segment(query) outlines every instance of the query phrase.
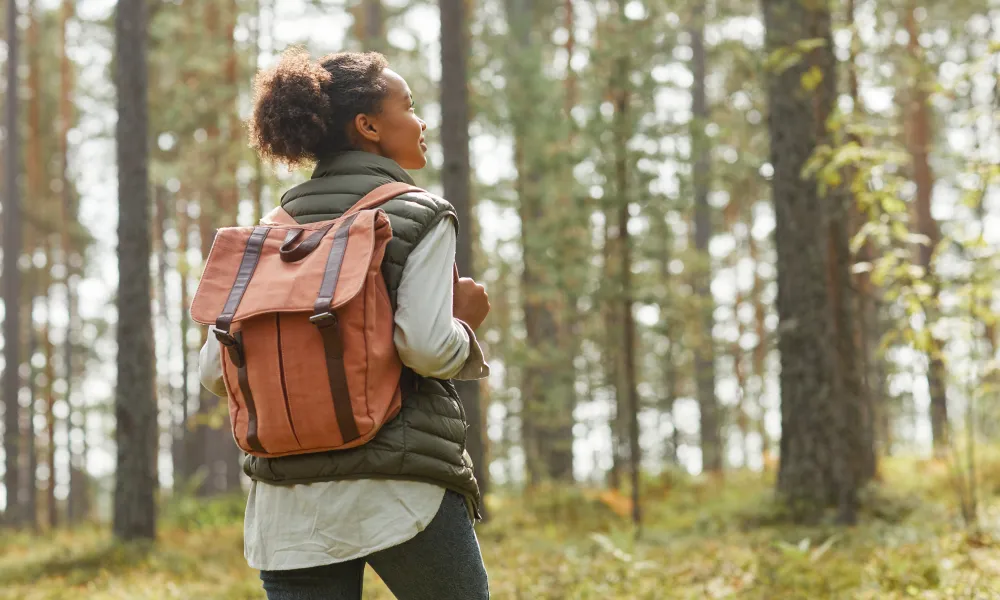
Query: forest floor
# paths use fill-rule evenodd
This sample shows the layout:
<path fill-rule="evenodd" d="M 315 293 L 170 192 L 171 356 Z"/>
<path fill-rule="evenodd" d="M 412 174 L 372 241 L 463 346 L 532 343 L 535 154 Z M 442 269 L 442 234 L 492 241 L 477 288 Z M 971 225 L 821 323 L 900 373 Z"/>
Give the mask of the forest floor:
<path fill-rule="evenodd" d="M 676 476 L 648 482 L 642 542 L 635 542 L 626 517 L 627 500 L 604 492 L 555 488 L 529 497 L 492 497 L 493 520 L 478 529 L 490 578 L 493 599 L 675 599 L 740 598 L 768 600 L 838 598 L 1000 598 L 1000 460 L 982 465 L 980 531 L 972 533 L 962 524 L 948 466 L 941 462 L 889 459 L 882 464 L 882 484 L 865 493 L 863 514 L 857 526 L 845 529 L 830 524 L 803 528 L 783 523 L 772 499 L 772 476 L 733 472 L 722 482 Z M 241 497 L 205 503 L 186 498 L 165 501 L 158 544 L 152 549 L 112 545 L 107 530 L 94 527 L 33 537 L 7 534 L 0 540 L 0 599 L 264 599 L 256 572 L 247 568 L 242 556 Z M 369 568 L 364 599 L 390 600 L 391 596 Z"/>

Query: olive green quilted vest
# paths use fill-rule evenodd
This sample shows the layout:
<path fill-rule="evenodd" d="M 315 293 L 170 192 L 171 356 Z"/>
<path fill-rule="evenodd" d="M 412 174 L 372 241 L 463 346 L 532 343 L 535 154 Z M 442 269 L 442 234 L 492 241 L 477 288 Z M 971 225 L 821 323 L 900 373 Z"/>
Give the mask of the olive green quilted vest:
<path fill-rule="evenodd" d="M 381 429 L 372 441 L 353 449 L 275 458 L 245 457 L 244 472 L 254 480 L 279 485 L 341 480 L 375 478 L 426 481 L 457 491 L 466 497 L 472 514 L 479 518 L 481 499 L 471 460 L 465 449 L 467 426 L 464 408 L 452 382 L 422 377 L 405 368 L 402 380 L 403 395 L 401 412 Z M 301 224 L 329 220 L 340 216 L 365 195 L 380 185 L 395 181 L 414 183 L 408 174 L 394 161 L 366 152 L 351 151 L 320 161 L 310 180 L 289 190 L 281 200 L 282 207 Z M 382 205 L 390 220 L 393 236 L 387 247 L 382 269 L 393 307 L 407 257 L 429 230 L 443 218 L 456 216 L 453 207 L 445 200 L 428 195 L 403 195 Z"/>

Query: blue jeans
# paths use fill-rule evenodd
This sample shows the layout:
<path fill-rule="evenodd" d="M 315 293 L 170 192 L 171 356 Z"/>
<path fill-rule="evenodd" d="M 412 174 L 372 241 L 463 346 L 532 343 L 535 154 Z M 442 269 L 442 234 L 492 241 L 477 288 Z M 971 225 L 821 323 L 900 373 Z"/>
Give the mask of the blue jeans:
<path fill-rule="evenodd" d="M 262 571 L 260 575 L 268 600 L 361 600 L 365 563 L 369 564 L 382 579 L 398 600 L 488 600 L 489 594 L 487 575 L 478 542 L 462 495 L 449 490 L 445 494 L 440 509 L 426 529 L 407 542 L 352 561 L 311 568 L 281 571 Z"/>

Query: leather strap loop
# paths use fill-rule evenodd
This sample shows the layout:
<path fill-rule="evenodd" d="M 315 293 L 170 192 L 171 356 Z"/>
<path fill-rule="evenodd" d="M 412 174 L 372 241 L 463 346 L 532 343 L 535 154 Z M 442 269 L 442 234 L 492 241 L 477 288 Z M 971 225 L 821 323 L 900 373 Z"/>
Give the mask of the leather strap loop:
<path fill-rule="evenodd" d="M 279 250 L 280 255 L 282 262 L 296 262 L 303 259 L 318 248 L 328 231 L 334 226 L 332 222 L 328 225 L 315 231 L 305 240 L 296 246 L 292 246 L 304 231 L 301 229 L 296 229 L 290 230 Z"/>

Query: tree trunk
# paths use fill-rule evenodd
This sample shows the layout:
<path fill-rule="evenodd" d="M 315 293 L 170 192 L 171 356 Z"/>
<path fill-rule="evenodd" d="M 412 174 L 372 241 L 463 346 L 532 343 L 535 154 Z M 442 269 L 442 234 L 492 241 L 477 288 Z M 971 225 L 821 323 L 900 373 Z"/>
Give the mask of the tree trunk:
<path fill-rule="evenodd" d="M 384 11 L 381 0 L 363 0 L 365 43 L 365 49 L 384 53 L 387 49 L 386 31 Z"/>
<path fill-rule="evenodd" d="M 51 319 L 52 315 L 51 288 L 51 279 L 47 273 L 42 277 L 45 284 L 43 288 L 46 292 L 44 299 L 45 315 L 45 320 L 41 330 L 42 338 L 41 342 L 44 355 L 45 403 L 45 428 L 46 468 L 48 475 L 46 490 L 46 523 L 51 530 L 59 526 L 58 509 L 56 495 L 56 472 L 55 399 L 54 383 L 55 377 L 55 370 L 54 365 L 55 359 L 53 345 L 51 341 Z M 47 269 L 52 265 L 52 255 L 50 243 L 46 242 L 44 246 L 45 250 Z"/>
<path fill-rule="evenodd" d="M 632 89 L 631 78 L 632 67 L 626 43 L 630 30 L 630 21 L 625 14 L 625 2 L 618 1 L 618 57 L 615 61 L 615 73 L 612 79 L 614 98 L 614 166 L 615 194 L 618 208 L 617 227 L 619 261 L 621 315 L 622 321 L 622 360 L 620 364 L 623 388 L 620 392 L 628 402 L 623 406 L 620 396 L 618 406 L 627 410 L 628 457 L 630 470 L 631 513 L 636 538 L 641 534 L 640 476 L 641 464 L 639 419 L 640 403 L 637 378 L 636 353 L 638 343 L 633 311 L 632 256 L 632 241 L 628 226 L 631 217 L 630 208 L 632 197 L 629 166 L 631 162 L 628 145 L 634 126 L 631 114 Z"/>
<path fill-rule="evenodd" d="M 441 82 L 441 139 L 444 156 L 441 178 L 445 196 L 455 206 L 460 222 L 465 225 L 459 228 L 456 261 L 462 276 L 472 277 L 478 274 L 474 262 L 476 242 L 471 235 L 474 218 L 472 197 L 469 146 L 468 47 L 468 18 L 465 0 L 440 0 L 442 77 Z M 465 407 L 469 426 L 467 444 L 481 492 L 485 495 L 489 487 L 488 438 L 483 426 L 484 409 L 481 402 L 480 383 L 476 381 L 456 382 L 461 400 Z"/>
<path fill-rule="evenodd" d="M 573 481 L 572 448 L 573 406 L 575 395 L 571 379 L 572 359 L 559 344 L 561 328 L 559 320 L 566 299 L 555 284 L 554 261 L 550 256 L 551 247 L 557 238 L 551 209 L 546 210 L 546 145 L 550 140 L 536 108 L 546 101 L 547 82 L 541 67 L 541 51 L 532 28 L 536 8 L 533 0 L 506 0 L 505 5 L 507 20 L 516 48 L 505 63 L 517 175 L 516 184 L 523 262 L 521 285 L 526 355 L 521 371 L 521 415 L 522 435 L 529 478 L 533 485 L 548 480 Z"/>
<path fill-rule="evenodd" d="M 621 348 L 621 341 L 618 335 L 622 327 L 620 308 L 614 301 L 616 296 L 614 283 L 620 280 L 614 258 L 616 256 L 618 240 L 613 235 L 613 207 L 605 200 L 602 254 L 602 282 L 600 288 L 602 299 L 602 317 L 604 338 L 601 351 L 608 385 L 614 394 L 613 405 L 616 411 L 610 423 L 612 463 L 608 478 L 608 486 L 614 489 L 620 489 L 625 457 L 622 438 L 624 434 L 620 416 L 623 412 L 624 395 L 622 387 Z"/>
<path fill-rule="evenodd" d="M 72 99 L 73 88 L 72 65 L 68 53 L 67 33 L 70 20 L 75 12 L 72 0 L 63 0 L 61 8 L 60 43 L 60 96 L 59 111 L 60 115 L 61 193 L 62 222 L 61 233 L 62 260 L 65 268 L 65 284 L 68 317 L 63 348 L 63 370 L 65 385 L 64 396 L 68 411 L 65 419 L 70 476 L 67 509 L 68 522 L 77 523 L 83 514 L 79 502 L 85 496 L 86 468 L 81 465 L 73 444 L 74 419 L 73 384 L 75 379 L 74 358 L 78 323 L 76 282 L 78 253 L 74 239 L 77 216 L 73 186 L 69 176 L 69 134 L 74 119 Z"/>
<path fill-rule="evenodd" d="M 19 104 L 17 91 L 20 87 L 18 79 L 19 49 L 17 20 L 19 13 L 16 0 L 9 0 L 6 4 L 7 76 L 5 122 L 5 196 L 3 206 L 3 266 L 2 277 L 5 314 L 3 329 L 5 367 L 3 371 L 4 434 L 6 511 L 3 522 L 12 526 L 19 526 L 24 520 L 18 505 L 22 496 L 19 475 L 19 445 L 20 409 L 18 397 L 20 386 L 19 370 L 20 360 L 20 319 L 11 315 L 20 315 L 20 269 L 18 264 L 21 254 L 21 207 L 18 186 L 18 176 L 20 172 L 19 147 Z"/>
<path fill-rule="evenodd" d="M 258 223 L 265 211 L 263 204 L 264 173 L 262 160 L 257 152 L 253 152 L 254 175 L 251 186 L 251 196 L 253 204 L 253 223 Z M 256 0 L 256 19 L 253 34 L 253 50 L 254 54 L 253 65 L 253 73 L 259 72 L 261 66 L 260 59 L 262 48 L 261 37 L 265 0 Z M 273 45 L 273 35 L 271 39 Z"/>
<path fill-rule="evenodd" d="M 576 145 L 577 127 L 572 117 L 572 110 L 577 104 L 577 76 L 568 60 L 567 73 L 563 82 L 563 106 L 561 142 L 566 148 L 553 167 L 558 188 L 554 215 L 559 215 L 558 225 L 549 229 L 554 237 L 553 242 L 558 248 L 551 266 L 557 298 L 554 308 L 557 332 L 554 342 L 556 349 L 552 387 L 558 400 L 555 421 L 547 433 L 544 448 L 548 471 L 554 479 L 570 483 L 574 481 L 574 416 L 578 403 L 576 384 L 579 378 L 574 359 L 580 355 L 581 337 L 579 332 L 581 319 L 578 301 L 583 292 L 588 273 L 584 270 L 590 258 L 590 214 L 585 206 L 576 201 L 579 196 L 573 171 L 574 163 L 572 155 Z M 563 25 L 568 34 L 564 48 L 568 59 L 575 55 L 576 31 L 574 0 L 563 0 Z"/>
<path fill-rule="evenodd" d="M 887 451 L 888 439 L 878 432 L 877 421 L 880 415 L 888 410 L 884 389 L 879 384 L 882 378 L 879 374 L 881 367 L 877 350 L 883 333 L 878 315 L 878 303 L 877 292 L 871 280 L 871 271 L 862 271 L 855 276 L 857 323 L 854 342 L 858 357 L 859 381 L 865 409 L 864 420 L 866 436 L 872 438 L 865 445 L 867 455 L 864 460 L 863 476 L 865 480 L 874 477 L 877 467 L 876 445 L 881 444 Z M 848 89 L 855 115 L 865 115 L 863 100 L 860 95 L 857 60 L 859 41 L 856 36 L 852 41 L 848 62 Z M 847 225 L 852 239 L 859 231 L 867 218 L 859 209 L 855 200 L 851 197 L 847 214 Z M 858 261 L 871 264 L 874 260 L 874 250 L 870 242 L 866 242 L 859 250 Z M 848 26 L 852 31 L 856 31 L 856 0 L 848 0 L 846 8 Z M 856 170 L 848 167 L 845 181 L 850 182 L 856 178 Z M 861 139 L 857 136 L 851 136 L 849 140 L 861 145 Z"/>
<path fill-rule="evenodd" d="M 663 373 L 665 396 L 661 409 L 670 416 L 671 432 L 669 440 L 664 440 L 664 447 L 669 446 L 669 454 L 664 451 L 664 459 L 673 465 L 679 465 L 678 449 L 680 444 L 678 425 L 674 412 L 678 391 L 678 374 L 676 353 L 677 341 L 675 334 L 676 321 L 670 301 L 673 297 L 671 286 L 673 278 L 670 269 L 673 252 L 674 239 L 665 212 L 654 214 L 659 231 L 660 253 L 659 260 L 660 274 L 663 296 L 660 305 L 660 321 L 662 325 L 662 334 L 669 346 L 663 360 Z"/>
<path fill-rule="evenodd" d="M 710 117 L 706 95 L 707 58 L 704 40 L 705 2 L 701 0 L 696 4 L 691 35 L 693 85 L 692 96 L 691 151 L 693 160 L 694 204 L 694 240 L 699 263 L 696 272 L 694 286 L 700 309 L 699 329 L 702 334 L 695 350 L 695 373 L 700 414 L 701 448 L 703 469 L 708 472 L 720 472 L 723 467 L 723 455 L 719 410 L 715 390 L 714 303 L 711 291 L 712 271 L 709 245 L 712 235 L 712 220 L 708 197 L 711 183 L 709 142 L 705 130 Z"/>
<path fill-rule="evenodd" d="M 169 301 L 167 290 L 168 252 L 165 235 L 168 228 L 167 205 L 170 198 L 168 190 L 162 186 L 157 185 L 152 188 L 154 214 L 153 219 L 153 237 L 151 241 L 156 264 L 156 278 L 151 301 L 155 304 L 157 313 L 154 318 L 158 317 L 164 328 L 163 333 L 165 339 L 158 344 L 154 333 L 154 356 L 159 345 L 164 348 L 164 364 L 166 368 L 164 373 L 160 373 L 158 369 L 154 371 L 154 387 L 157 399 L 157 412 L 165 414 L 168 418 L 173 416 L 174 397 L 171 381 L 170 367 L 172 363 L 173 346 L 170 326 Z M 154 322 L 154 332 L 158 329 Z M 157 359 L 154 364 L 160 364 Z"/>
<path fill-rule="evenodd" d="M 757 341 L 752 353 L 752 367 L 753 377 L 757 380 L 758 384 L 754 402 L 757 413 L 755 428 L 760 438 L 762 463 L 766 469 L 770 461 L 773 444 L 766 427 L 766 408 L 765 404 L 767 375 L 766 362 L 768 343 L 768 338 L 766 324 L 767 311 L 763 300 L 764 284 L 759 272 L 760 259 L 757 243 L 752 233 L 754 224 L 750 223 L 748 234 L 748 250 L 754 270 L 754 282 L 751 294 L 754 312 L 754 329 Z"/>
<path fill-rule="evenodd" d="M 869 398 L 863 386 L 861 358 L 863 350 L 858 344 L 859 338 L 856 325 L 857 299 L 851 280 L 852 260 L 850 249 L 851 230 L 849 216 L 853 199 L 849 187 L 841 185 L 830 189 L 821 202 L 826 209 L 827 237 L 827 273 L 833 329 L 834 361 L 836 369 L 835 389 L 844 412 L 846 434 L 850 436 L 847 446 L 852 453 L 849 460 L 855 487 L 861 487 L 874 476 L 875 460 L 870 417 Z M 819 68 L 824 75 L 814 96 L 816 139 L 830 142 L 826 124 L 837 99 L 837 62 L 831 50 L 815 52 L 812 57 L 812 65 Z M 827 13 L 812 20 L 811 38 L 824 40 L 831 49 L 833 44 L 830 15 Z"/>
<path fill-rule="evenodd" d="M 927 237 L 928 241 L 918 247 L 918 264 L 925 270 L 925 279 L 931 282 L 934 292 L 931 298 L 926 327 L 931 331 L 937 321 L 938 285 L 932 262 L 934 252 L 941 240 L 940 232 L 931 210 L 934 181 L 934 176 L 928 159 L 932 140 L 928 85 L 923 54 L 918 40 L 919 32 L 915 16 L 916 4 L 911 2 L 906 18 L 906 27 L 909 34 L 907 49 L 913 68 L 913 85 L 906 93 L 905 121 L 904 125 L 907 149 L 911 157 L 913 178 L 917 188 L 915 210 L 917 231 Z M 935 456 L 946 455 L 948 443 L 947 375 L 942 355 L 943 343 L 934 335 L 930 335 L 930 346 L 927 350 L 928 362 L 927 381 L 930 394 L 930 415 Z"/>
<path fill-rule="evenodd" d="M 178 206 L 177 221 L 179 244 L 178 252 L 179 256 L 178 272 L 180 279 L 180 298 L 181 308 L 180 331 L 181 337 L 180 346 L 182 371 L 181 375 L 182 381 L 179 423 L 175 437 L 175 450 L 173 458 L 175 486 L 180 482 L 186 482 L 191 475 L 190 455 L 189 446 L 191 442 L 188 426 L 188 420 L 190 412 L 190 378 L 189 374 L 190 354 L 188 340 L 190 324 L 189 318 L 188 279 L 189 268 L 187 260 L 190 232 L 186 201 L 182 201 Z"/>
<path fill-rule="evenodd" d="M 128 540 L 155 538 L 155 508 L 157 432 L 150 296 L 151 279 L 149 267 L 150 250 L 148 156 L 148 107 L 146 5 L 142 0 L 119 0 L 115 15 L 116 47 L 116 77 L 118 120 L 116 130 L 119 195 L 118 259 L 119 265 L 118 321 L 117 325 L 118 363 L 115 412 L 116 416 L 117 466 L 115 487 L 113 529 L 117 539 Z"/>
<path fill-rule="evenodd" d="M 823 31 L 828 45 L 812 51 L 813 55 L 781 71 L 772 69 L 768 74 L 770 156 L 774 171 L 772 184 L 776 223 L 774 236 L 778 260 L 779 350 L 781 354 L 782 430 L 778 492 L 799 519 L 810 520 L 817 518 L 827 506 L 838 506 L 842 521 L 853 521 L 857 484 L 851 462 L 855 424 L 849 418 L 851 400 L 841 396 L 843 390 L 837 375 L 836 350 L 829 345 L 835 332 L 828 279 L 815 275 L 827 271 L 827 245 L 830 232 L 826 219 L 817 218 L 816 207 L 821 205 L 815 180 L 802 177 L 803 166 L 817 146 L 818 116 L 829 114 L 831 97 L 803 90 L 802 77 L 812 66 L 818 67 L 825 81 L 832 81 L 835 76 L 829 34 L 829 12 L 823 7 L 806 6 L 798 0 L 770 0 L 763 3 L 767 52 L 790 47 Z"/>
<path fill-rule="evenodd" d="M 640 467 L 641 463 L 638 414 L 640 410 L 636 370 L 636 335 L 633 311 L 632 270 L 632 243 L 628 228 L 630 217 L 630 193 L 628 182 L 628 152 L 630 95 L 628 75 L 630 62 L 625 58 L 618 60 L 619 83 L 617 87 L 615 108 L 616 124 L 615 170 L 617 199 L 619 204 L 617 224 L 618 239 L 622 326 L 622 379 L 627 400 L 628 438 L 628 450 L 633 524 L 638 532 L 641 525 L 640 493 Z"/>
<path fill-rule="evenodd" d="M 26 467 L 22 484 L 22 490 L 23 511 L 21 515 L 23 519 L 22 523 L 37 532 L 39 528 L 38 513 L 38 495 L 37 476 L 38 466 L 37 443 L 34 428 L 34 417 L 38 398 L 37 387 L 38 372 L 30 362 L 37 349 L 37 333 L 33 320 L 33 290 L 27 295 L 30 299 L 26 310 L 25 327 L 28 336 L 26 354 L 29 376 L 28 384 L 29 390 L 29 401 L 22 428 L 23 434 L 23 449 L 26 456 Z"/>

